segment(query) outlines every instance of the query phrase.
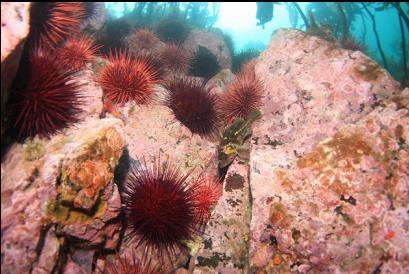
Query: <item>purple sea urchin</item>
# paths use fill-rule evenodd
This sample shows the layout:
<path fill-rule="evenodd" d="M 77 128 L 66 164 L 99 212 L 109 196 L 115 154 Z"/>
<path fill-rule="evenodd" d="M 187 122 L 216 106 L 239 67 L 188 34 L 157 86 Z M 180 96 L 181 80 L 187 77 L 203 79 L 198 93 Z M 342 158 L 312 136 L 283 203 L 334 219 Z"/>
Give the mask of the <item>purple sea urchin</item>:
<path fill-rule="evenodd" d="M 214 76 L 219 72 L 221 68 L 217 58 L 210 50 L 205 47 L 199 45 L 197 50 L 194 55 L 191 66 L 190 72 L 192 76 L 202 77 L 208 80 Z"/>
<path fill-rule="evenodd" d="M 29 80 L 22 86 L 18 83 L 16 89 L 16 103 L 14 104 L 15 116 L 14 128 L 18 131 L 19 138 L 33 137 L 37 134 L 42 137 L 49 137 L 59 131 L 78 121 L 78 114 L 82 111 L 81 104 L 81 97 L 79 89 L 80 85 L 75 82 L 72 77 L 73 72 L 65 69 L 58 62 L 55 54 L 46 54 L 42 46 L 33 48 L 30 54 L 30 69 L 18 77 Z"/>
<path fill-rule="evenodd" d="M 179 169 L 168 161 L 161 163 L 159 158 L 152 167 L 148 167 L 143 160 L 139 166 L 134 163 L 131 167 L 123 190 L 122 205 L 127 221 L 128 230 L 125 236 L 126 241 L 135 240 L 137 246 L 144 246 L 144 250 L 147 254 L 151 251 L 155 251 L 159 257 L 166 255 L 170 258 L 175 255 L 179 251 L 186 251 L 183 241 L 192 240 L 196 231 L 195 204 L 193 200 L 195 183 L 190 186 L 187 182 L 188 176 L 182 175 Z"/>
<path fill-rule="evenodd" d="M 169 90 L 169 94 L 166 100 L 166 105 L 173 110 L 175 117 L 193 133 L 203 136 L 209 136 L 216 132 L 219 127 L 219 115 L 217 111 L 217 107 L 218 97 L 210 92 L 209 88 L 206 88 L 204 82 L 193 78 L 174 78 L 164 85 Z"/>
<path fill-rule="evenodd" d="M 184 49 L 178 45 L 174 43 L 168 43 L 159 50 L 159 57 L 161 61 L 166 67 L 169 71 L 186 74 L 189 70 L 191 61 L 193 56 L 190 52 Z"/>

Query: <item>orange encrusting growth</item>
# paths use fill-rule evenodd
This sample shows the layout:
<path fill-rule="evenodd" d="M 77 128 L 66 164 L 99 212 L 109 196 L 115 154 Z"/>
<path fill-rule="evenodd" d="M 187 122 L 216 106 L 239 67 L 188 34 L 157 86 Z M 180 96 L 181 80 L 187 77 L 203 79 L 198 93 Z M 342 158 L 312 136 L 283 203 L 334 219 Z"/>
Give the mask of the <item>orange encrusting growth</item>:
<path fill-rule="evenodd" d="M 111 51 L 108 58 L 110 63 L 101 71 L 99 82 L 102 88 L 104 95 L 115 104 L 124 105 L 126 102 L 133 101 L 139 104 L 144 104 L 148 103 L 154 91 L 154 85 L 160 82 L 159 72 L 154 66 L 151 58 L 140 54 L 133 56 L 127 51 L 118 50 L 114 55 Z"/>
<path fill-rule="evenodd" d="M 388 231 L 388 233 L 384 236 L 384 240 L 388 240 L 393 238 L 396 234 L 395 232 L 391 230 L 392 231 Z"/>

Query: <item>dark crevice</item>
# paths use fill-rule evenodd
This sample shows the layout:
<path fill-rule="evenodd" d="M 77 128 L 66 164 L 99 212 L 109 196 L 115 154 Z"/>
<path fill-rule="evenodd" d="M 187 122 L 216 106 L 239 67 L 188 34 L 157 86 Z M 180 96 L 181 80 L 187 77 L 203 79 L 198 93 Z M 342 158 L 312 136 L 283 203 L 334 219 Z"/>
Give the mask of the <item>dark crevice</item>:
<path fill-rule="evenodd" d="M 40 235 L 39 240 L 35 249 L 36 256 L 35 260 L 32 264 L 30 271 L 31 274 L 33 270 L 37 265 L 43 249 L 45 242 L 47 234 L 52 225 L 51 224 L 47 224 L 40 232 Z"/>

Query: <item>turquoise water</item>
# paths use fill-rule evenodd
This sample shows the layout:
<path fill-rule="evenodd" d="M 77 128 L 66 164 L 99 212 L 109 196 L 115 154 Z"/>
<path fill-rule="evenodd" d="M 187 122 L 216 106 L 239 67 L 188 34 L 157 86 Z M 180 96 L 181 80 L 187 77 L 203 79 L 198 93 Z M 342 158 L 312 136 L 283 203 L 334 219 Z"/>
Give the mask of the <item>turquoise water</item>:
<path fill-rule="evenodd" d="M 348 33 L 355 40 L 363 45 L 366 54 L 375 59 L 378 63 L 387 68 L 396 79 L 401 80 L 403 76 L 402 47 L 402 34 L 399 21 L 399 12 L 395 5 L 384 2 L 365 4 L 367 12 L 361 3 L 342 3 L 341 7 L 347 15 Z M 273 18 L 262 26 L 257 24 L 257 2 L 224 2 L 220 3 L 200 2 L 200 10 L 207 9 L 209 17 L 214 16 L 213 12 L 216 6 L 218 10 L 217 16 L 213 19 L 212 23 L 202 27 L 209 27 L 218 28 L 231 35 L 235 43 L 235 50 L 239 51 L 251 48 L 262 50 L 267 46 L 274 31 L 280 28 L 288 28 L 295 27 L 306 31 L 301 15 L 295 8 L 294 2 L 274 2 L 273 9 Z M 331 2 L 316 3 L 312 2 L 300 2 L 298 5 L 307 18 L 311 10 L 318 25 L 328 25 L 339 34 L 342 23 L 342 16 L 337 5 Z M 119 18 L 131 12 L 138 7 L 138 3 L 112 2 L 105 2 L 110 18 Z M 409 20 L 407 20 L 409 12 L 409 3 L 399 3 L 402 13 L 402 25 L 405 38 L 405 47 L 409 49 Z M 382 50 L 385 56 L 385 61 L 383 60 L 377 43 L 372 21 L 367 11 L 373 15 Z M 186 2 L 176 4 L 181 11 L 186 10 L 191 3 Z M 170 7 L 170 3 L 160 2 L 153 5 L 157 8 L 162 5 L 165 9 Z M 406 58 L 409 64 L 409 53 Z M 154 18 L 154 22 L 161 18 Z"/>

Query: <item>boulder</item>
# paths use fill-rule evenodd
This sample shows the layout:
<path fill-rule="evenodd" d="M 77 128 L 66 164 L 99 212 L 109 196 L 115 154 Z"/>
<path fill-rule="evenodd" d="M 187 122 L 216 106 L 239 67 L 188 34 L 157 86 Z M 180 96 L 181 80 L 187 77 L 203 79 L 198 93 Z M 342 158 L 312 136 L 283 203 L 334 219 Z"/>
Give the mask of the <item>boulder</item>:
<path fill-rule="evenodd" d="M 252 197 L 252 213 L 250 243 L 250 263 L 252 271 L 315 273 L 328 273 L 383 272 L 404 273 L 407 268 L 408 232 L 405 228 L 408 207 L 407 184 L 408 151 L 407 146 L 409 120 L 407 107 L 397 105 L 389 100 L 405 102 L 407 94 L 399 92 L 399 84 L 382 68 L 360 52 L 349 52 L 323 40 L 296 30 L 279 30 L 275 34 L 268 48 L 261 56 L 255 68 L 256 74 L 264 82 L 265 88 L 262 110 L 263 118 L 254 125 L 250 166 L 250 182 Z"/>
<path fill-rule="evenodd" d="M 231 54 L 229 49 L 226 44 L 221 34 L 211 30 L 207 30 L 193 29 L 189 34 L 189 35 L 183 44 L 184 48 L 193 52 L 196 52 L 200 46 L 204 47 L 211 51 L 217 58 L 221 69 L 231 69 L 232 62 L 231 58 Z"/>
<path fill-rule="evenodd" d="M 1 138 L 3 144 L 3 138 L 6 128 L 5 113 L 6 115 L 6 105 L 10 92 L 10 88 L 18 69 L 26 38 L 29 32 L 29 22 L 30 18 L 29 13 L 31 3 L 27 2 L 16 3 L 12 2 L 3 2 L 1 5 Z"/>
<path fill-rule="evenodd" d="M 59 251 L 66 245 L 90 248 L 102 245 L 111 250 L 117 246 L 109 241 L 119 237 L 120 225 L 116 218 L 119 213 L 120 202 L 118 190 L 113 183 L 113 174 L 124 147 L 123 136 L 113 127 L 121 120 L 113 119 L 87 121 L 48 140 L 35 139 L 25 144 L 14 144 L 4 156 L 1 166 L 1 186 L 2 208 L 1 221 L 2 237 L 1 241 L 3 262 L 2 269 L 5 273 L 28 273 L 32 271 L 48 273 L 59 260 Z M 55 241 L 56 236 L 59 240 Z"/>

